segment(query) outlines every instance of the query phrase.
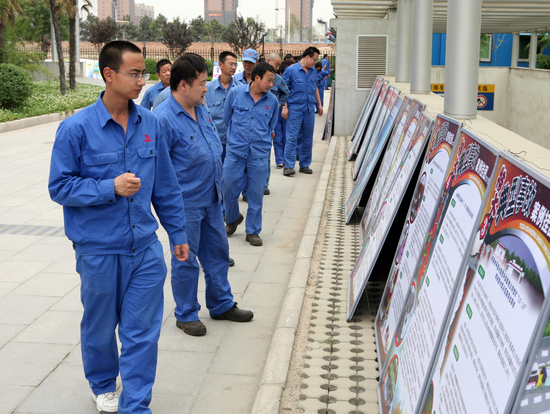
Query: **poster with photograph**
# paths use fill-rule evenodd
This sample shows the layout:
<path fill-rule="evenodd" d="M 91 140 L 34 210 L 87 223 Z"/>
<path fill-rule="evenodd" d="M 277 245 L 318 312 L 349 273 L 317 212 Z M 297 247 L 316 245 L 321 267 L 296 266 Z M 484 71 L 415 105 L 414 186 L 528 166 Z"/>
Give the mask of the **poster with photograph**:
<path fill-rule="evenodd" d="M 398 151 L 401 155 L 401 160 L 395 167 L 394 180 L 390 182 L 384 195 L 384 199 L 370 228 L 358 260 L 350 276 L 348 287 L 348 314 L 347 319 L 351 320 L 359 299 L 364 290 L 390 229 L 412 177 L 422 157 L 426 144 L 429 139 L 433 125 L 433 120 L 425 114 L 421 114 L 414 123 L 415 127 L 412 136 L 406 134 L 401 146 L 404 151 Z M 423 105 L 418 108 L 423 111 Z"/>
<path fill-rule="evenodd" d="M 359 118 L 351 138 L 351 143 L 347 153 L 349 161 L 352 157 L 357 150 L 363 139 L 367 126 L 370 122 L 371 116 L 383 83 L 383 77 L 377 77 L 370 92 L 362 112 Z"/>
<path fill-rule="evenodd" d="M 550 192 L 547 179 L 503 152 L 495 169 L 495 177 L 489 190 L 471 247 L 467 253 L 466 265 L 457 284 L 453 306 L 445 325 L 431 380 L 427 385 L 426 400 L 422 406 L 439 414 L 458 412 L 470 414 L 482 412 L 498 414 L 509 413 L 518 391 L 529 353 L 548 317 L 548 290 L 550 286 Z M 529 388 L 541 388 L 542 377 L 538 377 Z"/>
<path fill-rule="evenodd" d="M 361 221 L 360 231 L 362 243 L 364 243 L 371 227 L 379 214 L 387 195 L 398 172 L 400 164 L 416 130 L 420 118 L 424 109 L 424 104 L 416 100 L 413 100 L 404 127 L 401 131 L 400 139 L 396 142 L 396 146 L 389 145 L 390 152 L 388 158 L 385 157 L 379 172 Z"/>
<path fill-rule="evenodd" d="M 391 132 L 394 128 L 396 121 L 400 116 L 403 103 L 403 97 L 397 97 L 395 102 L 377 141 L 372 141 L 370 145 L 373 148 L 368 150 L 368 156 L 365 160 L 362 167 L 356 183 L 346 203 L 346 224 L 349 223 L 356 209 L 359 204 L 366 186 L 377 164 L 386 145 Z M 405 120 L 400 129 L 404 128 Z M 409 104 L 411 102 L 409 98 Z"/>
<path fill-rule="evenodd" d="M 387 352 L 390 344 L 390 340 L 394 335 L 403 308 L 404 300 L 411 282 L 412 275 L 424 246 L 424 241 L 432 217 L 436 210 L 444 181 L 448 172 L 452 154 L 457 145 L 457 137 L 462 123 L 438 114 L 422 168 L 404 226 L 382 298 L 375 323 L 375 328 L 379 369 L 384 366 Z"/>
<path fill-rule="evenodd" d="M 379 387 L 380 412 L 385 414 L 399 412 L 413 414 L 423 398 L 422 392 L 427 379 L 434 354 L 440 342 L 440 331 L 445 321 L 449 306 L 453 299 L 454 287 L 482 208 L 486 191 L 491 179 L 497 158 L 496 150 L 468 131 L 462 130 L 456 151 L 446 178 L 444 188 L 440 196 L 437 210 L 433 217 L 425 240 L 423 252 L 414 272 L 404 302 L 403 310 L 386 358 L 386 364 L 381 373 L 382 380 Z M 394 359 L 398 361 L 398 372 L 396 380 L 389 384 L 385 382 L 388 377 L 388 362 Z"/>
<path fill-rule="evenodd" d="M 390 87 L 387 93 L 380 113 L 376 120 L 376 124 L 373 129 L 372 134 L 370 135 L 368 130 L 364 143 L 362 144 L 358 153 L 352 169 L 352 176 L 355 181 L 360 171 L 363 161 L 370 156 L 370 152 L 375 148 L 378 141 L 381 137 L 381 133 L 382 127 L 387 119 L 396 100 L 400 92 L 396 88 Z M 367 136 L 371 136 L 372 137 L 367 140 Z M 375 122 L 373 117 L 373 122 L 371 125 Z M 379 95 L 382 96 L 383 92 Z M 368 145 L 364 145 L 367 143 L 368 141 Z M 370 124 L 369 129 L 370 131 Z"/>

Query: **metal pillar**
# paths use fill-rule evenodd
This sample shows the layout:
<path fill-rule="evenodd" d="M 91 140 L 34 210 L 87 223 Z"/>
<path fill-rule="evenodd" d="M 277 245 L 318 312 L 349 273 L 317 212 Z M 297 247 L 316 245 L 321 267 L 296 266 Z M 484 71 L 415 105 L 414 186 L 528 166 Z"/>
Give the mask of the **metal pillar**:
<path fill-rule="evenodd" d="M 482 0 L 449 0 L 448 5 L 445 82 L 444 114 L 459 119 L 471 119 L 477 116 L 477 99 L 481 22 Z"/>
<path fill-rule="evenodd" d="M 396 82 L 400 82 L 409 83 L 411 79 L 411 56 L 412 34 L 412 0 L 398 0 L 397 19 L 397 34 L 396 57 L 396 65 L 395 78 Z"/>
<path fill-rule="evenodd" d="M 410 87 L 411 93 L 422 94 L 429 94 L 431 89 L 431 62 L 433 22 L 433 0 L 413 0 L 412 15 L 412 46 L 411 51 L 412 55 L 411 64 L 411 80 Z"/>
<path fill-rule="evenodd" d="M 51 33 L 51 38 L 52 58 L 52 62 L 58 61 L 57 60 L 57 52 L 55 38 L 55 34 L 52 17 L 51 12 L 50 10 Z"/>
<path fill-rule="evenodd" d="M 512 54 L 511 67 L 516 67 L 518 66 L 519 52 L 519 33 L 514 33 L 513 36 L 512 50 Z"/>
<path fill-rule="evenodd" d="M 529 68 L 531 69 L 535 69 L 536 67 L 537 52 L 538 40 L 538 33 L 534 32 L 536 33 L 531 33 L 531 37 L 529 51 Z"/>
<path fill-rule="evenodd" d="M 76 43 L 75 41 L 76 47 L 76 62 L 78 66 L 80 63 L 81 56 L 80 55 L 80 22 L 79 24 L 80 16 L 80 11 L 79 0 L 77 0 L 76 3 L 76 8 L 75 31 Z M 78 67 L 77 72 L 81 69 L 79 68 Z"/>

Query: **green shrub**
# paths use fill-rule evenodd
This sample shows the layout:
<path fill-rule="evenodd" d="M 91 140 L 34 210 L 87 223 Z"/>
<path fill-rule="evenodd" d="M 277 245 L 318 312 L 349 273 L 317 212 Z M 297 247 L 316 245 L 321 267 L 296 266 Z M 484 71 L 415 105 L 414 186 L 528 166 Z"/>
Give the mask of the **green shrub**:
<path fill-rule="evenodd" d="M 151 74 L 149 80 L 153 80 L 158 81 L 159 79 L 157 75 L 155 74 Z"/>
<path fill-rule="evenodd" d="M 208 66 L 208 76 L 212 77 L 213 75 L 213 66 L 214 66 L 213 62 L 209 59 L 205 59 L 206 62 Z"/>
<path fill-rule="evenodd" d="M 157 73 L 156 70 L 156 66 L 157 62 L 155 59 L 151 58 L 147 58 L 146 57 L 145 62 L 146 73 L 148 73 L 152 75 Z"/>
<path fill-rule="evenodd" d="M 32 92 L 32 80 L 30 74 L 26 70 L 11 64 L 0 64 L 0 107 L 7 109 L 19 107 L 23 105 Z"/>

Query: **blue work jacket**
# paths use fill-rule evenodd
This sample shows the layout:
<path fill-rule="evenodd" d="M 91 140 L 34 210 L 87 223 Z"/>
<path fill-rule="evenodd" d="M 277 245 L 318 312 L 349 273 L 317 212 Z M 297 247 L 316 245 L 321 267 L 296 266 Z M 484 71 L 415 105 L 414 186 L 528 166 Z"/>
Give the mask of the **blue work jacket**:
<path fill-rule="evenodd" d="M 328 75 L 329 77 L 329 73 L 327 70 L 323 70 L 317 71 L 316 69 L 317 73 L 316 78 L 316 83 L 318 88 L 323 88 L 324 90 L 324 80 Z"/>
<path fill-rule="evenodd" d="M 211 115 L 219 135 L 222 144 L 227 144 L 227 126 L 224 120 L 224 105 L 229 91 L 234 87 L 238 85 L 232 77 L 230 84 L 226 90 L 218 79 L 213 80 L 207 84 L 206 101 L 205 103 Z"/>
<path fill-rule="evenodd" d="M 52 200 L 62 205 L 64 210 L 65 232 L 77 251 L 83 254 L 137 254 L 158 240 L 155 232 L 159 226 L 151 211 L 151 202 L 173 245 L 187 244 L 181 194 L 159 122 L 153 114 L 129 100 L 129 116 L 126 135 L 121 125 L 114 121 L 102 101 L 103 91 L 96 102 L 62 122 L 58 128 L 52 152 L 49 182 L 48 187 Z M 115 194 L 114 179 L 125 172 L 131 172 L 141 179 L 141 187 L 132 197 L 124 197 Z"/>
<path fill-rule="evenodd" d="M 255 103 L 250 92 L 250 85 L 239 85 L 230 91 L 226 100 L 224 108 L 224 117 L 225 121 L 228 126 L 227 141 L 227 153 L 231 153 L 240 157 L 251 157 L 255 158 L 268 157 L 272 146 L 271 138 L 271 134 L 275 129 L 278 116 L 278 102 L 274 95 L 268 92 Z"/>
<path fill-rule="evenodd" d="M 164 89 L 155 99 L 153 103 L 152 110 L 155 110 L 157 106 L 158 106 L 169 98 L 171 94 L 171 88 L 167 87 L 169 88 Z"/>
<path fill-rule="evenodd" d="M 289 89 L 290 93 L 287 103 L 289 110 L 294 109 L 292 110 L 303 112 L 314 112 L 317 105 L 316 98 L 317 85 L 316 84 L 316 78 L 317 72 L 315 68 L 309 69 L 307 74 L 299 62 L 288 67 L 283 74 L 283 78 L 286 84 Z"/>
<path fill-rule="evenodd" d="M 153 107 L 153 104 L 158 95 L 165 89 L 170 89 L 170 87 L 166 88 L 160 80 L 158 83 L 154 85 L 147 89 L 141 101 L 140 106 L 141 106 L 149 110 Z"/>
<path fill-rule="evenodd" d="M 200 207 L 208 207 L 215 203 L 220 203 L 222 199 L 221 189 L 222 163 L 221 157 L 222 149 L 219 137 L 210 115 L 204 105 L 195 107 L 197 122 L 193 119 L 185 109 L 171 96 L 155 109 L 154 113 L 158 118 L 163 128 L 168 149 L 179 183 L 185 206 Z"/>
<path fill-rule="evenodd" d="M 250 83 L 250 80 L 247 80 L 245 77 L 245 73 L 243 69 L 243 72 L 237 73 L 233 76 L 233 80 L 239 85 L 246 85 Z"/>
<path fill-rule="evenodd" d="M 278 101 L 281 106 L 285 104 L 288 100 L 289 94 L 289 90 L 285 82 L 280 74 L 276 74 L 274 84 L 270 91 L 272 93 L 277 97 Z"/>
<path fill-rule="evenodd" d="M 327 68 L 323 69 L 330 73 L 330 63 L 328 59 L 326 58 L 325 58 L 321 60 L 322 66 L 323 67 L 327 66 L 325 67 Z"/>

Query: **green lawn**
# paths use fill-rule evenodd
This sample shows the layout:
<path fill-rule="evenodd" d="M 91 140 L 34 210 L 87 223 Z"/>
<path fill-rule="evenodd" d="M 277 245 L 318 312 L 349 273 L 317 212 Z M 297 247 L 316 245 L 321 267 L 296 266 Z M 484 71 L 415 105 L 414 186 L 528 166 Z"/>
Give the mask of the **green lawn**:
<path fill-rule="evenodd" d="M 75 91 L 67 90 L 67 94 L 63 96 L 60 94 L 58 81 L 46 81 L 42 82 L 34 82 L 34 86 L 32 94 L 22 107 L 14 110 L 7 110 L 0 107 L 0 122 L 4 122 L 19 119 L 46 114 L 66 112 L 85 107 L 93 103 L 97 100 L 99 93 L 104 90 L 104 86 L 78 83 Z"/>

